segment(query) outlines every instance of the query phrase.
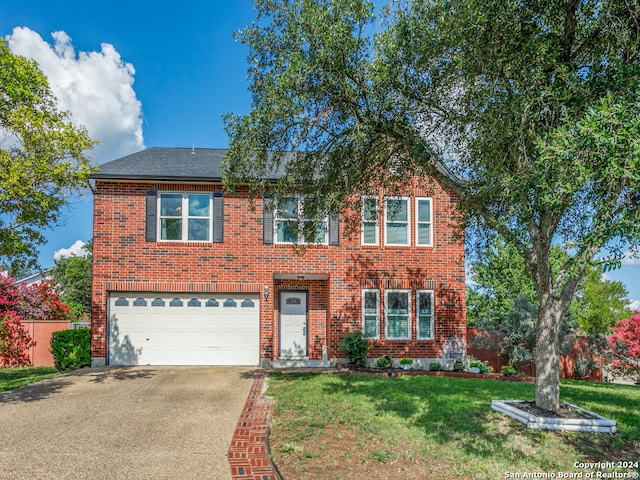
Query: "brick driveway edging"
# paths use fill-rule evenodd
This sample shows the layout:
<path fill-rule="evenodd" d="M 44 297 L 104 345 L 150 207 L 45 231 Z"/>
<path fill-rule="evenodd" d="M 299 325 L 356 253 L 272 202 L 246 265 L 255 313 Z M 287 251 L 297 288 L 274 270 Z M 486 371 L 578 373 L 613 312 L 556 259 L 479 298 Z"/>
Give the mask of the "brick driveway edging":
<path fill-rule="evenodd" d="M 268 425 L 273 413 L 275 403 L 273 399 L 261 396 L 265 378 L 265 372 L 256 372 L 249 394 L 236 428 L 227 454 L 233 480 L 283 480 L 271 462 L 268 443 L 269 429 Z"/>

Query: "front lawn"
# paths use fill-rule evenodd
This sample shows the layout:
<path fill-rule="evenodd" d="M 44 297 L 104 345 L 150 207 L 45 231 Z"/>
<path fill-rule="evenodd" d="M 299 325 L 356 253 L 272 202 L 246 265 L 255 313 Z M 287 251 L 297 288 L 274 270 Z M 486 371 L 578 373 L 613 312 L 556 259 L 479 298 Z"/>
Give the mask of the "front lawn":
<path fill-rule="evenodd" d="M 13 389 L 45 379 L 54 377 L 61 374 L 53 367 L 23 367 L 19 368 L 0 368 L 0 392 Z"/>
<path fill-rule="evenodd" d="M 562 399 L 617 421 L 618 433 L 614 435 L 548 432 L 527 429 L 523 424 L 491 410 L 491 399 L 515 399 L 534 400 L 534 385 L 491 380 L 420 376 L 382 377 L 352 374 L 311 374 L 276 372 L 270 374 L 267 394 L 276 398 L 276 409 L 271 425 L 271 441 L 272 458 L 286 479 L 410 479 L 449 478 L 472 479 L 525 478 L 522 473 L 555 473 L 555 478 L 581 478 L 560 476 L 559 472 L 573 474 L 595 472 L 594 468 L 575 467 L 576 462 L 638 462 L 640 457 L 640 387 L 572 381 L 562 381 Z M 599 468 L 602 473 L 619 470 Z"/>

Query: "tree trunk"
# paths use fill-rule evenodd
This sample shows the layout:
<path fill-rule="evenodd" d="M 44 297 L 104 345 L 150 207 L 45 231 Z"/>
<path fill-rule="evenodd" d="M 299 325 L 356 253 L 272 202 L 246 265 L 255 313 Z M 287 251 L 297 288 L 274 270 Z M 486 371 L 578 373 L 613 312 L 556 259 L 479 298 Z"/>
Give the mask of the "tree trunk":
<path fill-rule="evenodd" d="M 560 301 L 548 298 L 540 302 L 538 316 L 536 350 L 536 407 L 552 411 L 558 411 L 560 403 L 560 375 L 559 364 L 561 347 L 560 342 L 560 335 L 562 324 L 562 318 L 565 312 Z"/>

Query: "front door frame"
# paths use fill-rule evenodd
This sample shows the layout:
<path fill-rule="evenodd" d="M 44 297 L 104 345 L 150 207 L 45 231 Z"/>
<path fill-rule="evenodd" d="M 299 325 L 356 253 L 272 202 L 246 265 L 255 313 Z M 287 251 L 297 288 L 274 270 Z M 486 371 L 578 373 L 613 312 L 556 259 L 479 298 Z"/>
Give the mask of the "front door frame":
<path fill-rule="evenodd" d="M 308 358 L 309 346 L 308 342 L 309 338 L 309 332 L 308 323 L 309 317 L 308 313 L 309 309 L 309 295 L 307 290 L 292 290 L 284 289 L 279 291 L 278 306 L 278 310 L 279 314 L 278 323 L 279 332 L 278 351 L 279 358 Z M 282 343 L 282 315 L 283 299 L 286 294 L 303 294 L 305 303 L 304 338 L 305 336 L 304 345 L 305 350 L 303 355 L 291 357 L 285 354 L 283 356 Z"/>

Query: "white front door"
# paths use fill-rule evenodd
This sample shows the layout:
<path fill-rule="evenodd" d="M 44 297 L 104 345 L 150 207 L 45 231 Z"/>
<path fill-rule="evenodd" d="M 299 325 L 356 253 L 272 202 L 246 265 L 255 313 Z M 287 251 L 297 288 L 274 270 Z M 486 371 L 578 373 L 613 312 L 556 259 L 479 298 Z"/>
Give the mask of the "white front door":
<path fill-rule="evenodd" d="M 300 292 L 282 291 L 280 294 L 280 358 L 298 358 L 307 356 L 307 292 Z"/>

